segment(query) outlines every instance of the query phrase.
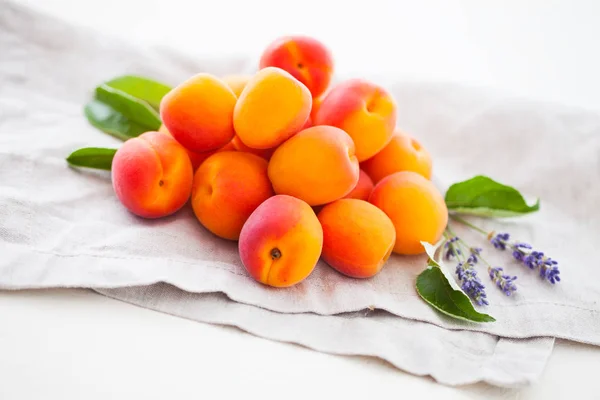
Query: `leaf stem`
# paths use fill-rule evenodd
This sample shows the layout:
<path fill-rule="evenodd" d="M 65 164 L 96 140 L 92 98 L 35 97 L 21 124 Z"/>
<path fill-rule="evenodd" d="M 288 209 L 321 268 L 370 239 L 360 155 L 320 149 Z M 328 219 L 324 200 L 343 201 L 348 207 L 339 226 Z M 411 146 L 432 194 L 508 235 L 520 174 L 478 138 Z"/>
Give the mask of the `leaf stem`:
<path fill-rule="evenodd" d="M 489 233 L 475 225 L 469 222 L 463 218 L 459 216 L 454 214 L 450 214 L 450 218 L 458 222 L 463 224 L 472 229 L 486 236 L 489 234 Z"/>

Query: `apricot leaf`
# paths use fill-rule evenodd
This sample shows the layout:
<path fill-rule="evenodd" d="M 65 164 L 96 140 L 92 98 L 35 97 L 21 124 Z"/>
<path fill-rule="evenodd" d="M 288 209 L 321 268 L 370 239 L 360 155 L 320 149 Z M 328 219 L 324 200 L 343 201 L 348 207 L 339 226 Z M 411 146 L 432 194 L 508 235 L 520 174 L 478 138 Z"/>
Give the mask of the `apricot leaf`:
<path fill-rule="evenodd" d="M 453 184 L 446 193 L 445 197 L 445 201 L 449 211 L 454 213 L 461 214 L 475 215 L 483 217 L 508 217 L 524 215 L 539 210 L 540 204 L 539 198 L 533 205 L 528 205 L 523 196 L 519 191 L 512 187 L 497 182 L 486 176 L 475 176 L 475 177 L 465 181 Z"/>
<path fill-rule="evenodd" d="M 148 131 L 152 129 L 127 118 L 122 114 L 107 104 L 95 99 L 87 103 L 84 109 L 84 113 L 91 125 L 106 133 L 124 141 Z"/>
<path fill-rule="evenodd" d="M 443 270 L 440 262 L 435 260 L 435 255 L 439 247 L 444 242 L 442 241 L 436 245 L 432 245 L 426 242 L 421 242 L 428 256 L 428 267 L 417 277 L 416 284 L 416 288 L 417 292 L 422 299 L 431 306 L 437 310 L 451 317 L 467 321 L 476 322 L 494 322 L 495 320 L 492 316 L 476 311 L 473 306 L 468 296 L 461 290 L 453 279 L 445 274 Z"/>
<path fill-rule="evenodd" d="M 129 75 L 124 75 L 112 79 L 104 84 L 134 97 L 140 100 L 144 101 L 156 110 L 158 110 L 162 99 L 172 88 L 164 84 L 145 77 Z"/>
<path fill-rule="evenodd" d="M 112 161 L 117 150 L 108 148 L 100 148 L 90 147 L 88 148 L 82 148 L 75 151 L 69 155 L 66 159 L 68 163 L 74 166 L 92 168 L 106 170 L 110 170 L 112 165 Z"/>
<path fill-rule="evenodd" d="M 475 322 L 493 322 L 496 320 L 492 316 L 476 311 L 473 306 L 467 295 L 459 290 L 453 289 L 442 271 L 436 264 L 430 260 L 426 269 L 417 277 L 416 284 L 416 289 L 420 297 L 432 307 L 446 315 L 461 320 Z"/>
<path fill-rule="evenodd" d="M 136 98 L 124 92 L 103 84 L 96 88 L 96 99 L 110 106 L 121 114 L 126 118 L 139 124 L 148 127 L 148 130 L 158 130 L 161 124 L 160 115 L 149 105 L 144 101 Z"/>

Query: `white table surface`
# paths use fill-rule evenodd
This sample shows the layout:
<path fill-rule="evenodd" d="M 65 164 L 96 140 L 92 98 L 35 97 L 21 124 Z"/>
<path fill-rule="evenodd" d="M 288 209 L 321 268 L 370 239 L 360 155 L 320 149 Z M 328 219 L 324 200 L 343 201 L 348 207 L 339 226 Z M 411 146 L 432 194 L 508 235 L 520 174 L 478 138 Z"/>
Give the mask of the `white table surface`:
<path fill-rule="evenodd" d="M 197 323 L 136 307 L 82 290 L 52 290 L 44 291 L 0 292 L 0 400 L 43 399 L 139 399 L 222 398 L 409 398 L 497 398 L 544 399 L 576 396 L 581 399 L 600 397 L 600 349 L 559 340 L 539 384 L 519 391 L 497 389 L 482 384 L 455 389 L 436 384 L 432 379 L 412 376 L 372 358 L 331 356 L 293 345 L 264 340 L 232 328 Z M 332 47 L 339 71 L 344 74 L 394 74 L 405 79 L 449 81 L 488 87 L 544 100 L 596 109 L 600 108 L 600 56 L 597 41 L 600 36 L 600 2 L 567 0 L 443 1 L 353 1 L 215 0 L 211 2 L 179 0 L 21 0 L 25 4 L 77 24 L 84 25 L 143 45 L 162 44 L 195 54 L 246 54 L 256 57 L 267 42 L 284 33 L 303 33 L 319 37 Z"/>

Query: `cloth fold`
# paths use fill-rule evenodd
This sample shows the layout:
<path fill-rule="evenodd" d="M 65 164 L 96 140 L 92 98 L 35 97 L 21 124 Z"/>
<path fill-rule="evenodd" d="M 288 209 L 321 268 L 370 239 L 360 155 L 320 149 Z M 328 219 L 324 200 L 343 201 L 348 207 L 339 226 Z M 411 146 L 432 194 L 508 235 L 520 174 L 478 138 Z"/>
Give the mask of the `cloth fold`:
<path fill-rule="evenodd" d="M 415 277 L 425 266 L 425 257 L 392 256 L 386 267 L 374 279 L 353 281 L 320 262 L 308 280 L 288 290 L 268 288 L 253 281 L 240 263 L 235 243 L 216 239 L 196 222 L 189 205 L 171 217 L 150 221 L 134 217 L 123 208 L 113 194 L 109 173 L 68 168 L 63 158 L 81 146 L 117 147 L 120 142 L 92 128 L 81 113 L 94 85 L 121 74 L 139 74 L 174 84 L 199 71 L 220 75 L 252 71 L 255 67 L 246 59 L 196 60 L 169 50 L 135 48 L 36 13 L 4 0 L 0 0 L 0 81 L 0 289 L 86 287 L 123 301 L 201 321 L 234 325 L 266 338 L 294 342 L 326 352 L 378 356 L 411 373 L 433 376 L 442 383 L 459 384 L 481 381 L 509 387 L 529 383 L 539 376 L 556 337 L 600 345 L 600 269 L 589 267 L 588 256 L 600 234 L 595 228 L 600 220 L 596 206 L 600 193 L 592 184 L 600 178 L 600 114 L 557 106 L 523 101 L 452 85 L 380 81 L 397 98 L 401 128 L 416 136 L 433 155 L 436 180 L 443 185 L 483 173 L 542 197 L 542 212 L 517 220 L 479 222 L 485 229 L 507 230 L 520 239 L 530 241 L 560 261 L 562 282 L 553 286 L 540 280 L 535 273 L 511 261 L 510 256 L 486 247 L 487 258 L 519 277 L 517 295 L 507 298 L 490 283 L 487 289 L 491 305 L 484 309 L 498 320 L 490 324 L 472 324 L 453 320 L 434 311 L 418 297 L 414 288 Z M 468 240 L 485 240 L 458 228 Z M 363 317 L 369 307 L 379 310 Z"/>

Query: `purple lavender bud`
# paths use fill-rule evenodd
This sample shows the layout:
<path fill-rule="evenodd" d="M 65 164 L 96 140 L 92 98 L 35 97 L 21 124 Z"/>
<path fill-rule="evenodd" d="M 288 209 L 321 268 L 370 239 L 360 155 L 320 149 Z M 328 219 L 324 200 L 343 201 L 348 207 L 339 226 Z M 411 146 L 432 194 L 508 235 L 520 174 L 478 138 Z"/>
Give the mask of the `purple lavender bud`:
<path fill-rule="evenodd" d="M 510 235 L 507 233 L 500 233 L 495 235 L 490 238 L 490 240 L 491 244 L 496 248 L 501 250 L 505 250 L 508 244 L 509 238 L 510 240 Z"/>
<path fill-rule="evenodd" d="M 495 283 L 498 288 L 501 289 L 506 296 L 510 296 L 514 292 L 518 289 L 517 288 L 514 282 L 517 278 L 516 276 L 510 276 L 503 273 L 503 268 L 499 267 L 493 268 L 488 268 L 489 275 L 491 280 Z"/>
<path fill-rule="evenodd" d="M 475 264 L 478 263 L 479 259 L 479 257 L 478 257 L 482 251 L 482 249 L 480 248 L 469 248 L 470 254 L 467 260 L 467 262 L 471 264 Z"/>
<path fill-rule="evenodd" d="M 445 259 L 449 260 L 458 255 L 462 254 L 460 249 L 453 245 L 460 239 L 457 237 L 453 237 L 446 241 L 444 247 L 447 249 L 445 255 Z"/>
<path fill-rule="evenodd" d="M 560 275 L 559 277 L 560 272 L 557 265 L 558 263 L 550 258 L 544 257 L 539 268 L 540 272 L 540 276 L 548 281 L 553 284 L 560 281 Z"/>
<path fill-rule="evenodd" d="M 517 250 L 514 250 L 512 254 L 513 258 L 520 262 L 523 261 L 524 257 L 525 257 L 523 253 Z"/>
<path fill-rule="evenodd" d="M 485 287 L 482 283 L 477 275 L 477 271 L 473 268 L 473 264 L 469 263 L 461 263 L 456 266 L 456 273 L 461 284 L 461 288 L 476 304 L 481 306 L 489 304 L 486 298 Z"/>

